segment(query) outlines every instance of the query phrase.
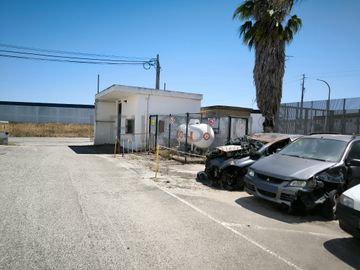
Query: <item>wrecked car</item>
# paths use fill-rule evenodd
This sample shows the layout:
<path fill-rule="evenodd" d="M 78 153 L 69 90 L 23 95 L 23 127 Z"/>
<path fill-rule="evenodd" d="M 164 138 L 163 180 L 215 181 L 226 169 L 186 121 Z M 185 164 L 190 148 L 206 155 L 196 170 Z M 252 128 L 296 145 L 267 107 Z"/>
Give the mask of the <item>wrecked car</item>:
<path fill-rule="evenodd" d="M 262 159 L 257 162 L 250 167 L 245 177 L 245 189 L 248 193 L 260 198 L 288 206 L 290 210 L 310 211 L 318 207 L 326 218 L 331 219 L 336 218 L 336 207 L 340 194 L 345 190 L 359 183 L 360 183 L 360 136 L 325 134 L 315 134 L 300 138 L 277 153 Z"/>
<path fill-rule="evenodd" d="M 238 189 L 242 189 L 244 185 L 243 179 L 249 166 L 262 157 L 270 155 L 274 153 L 299 137 L 301 135 L 293 135 L 273 133 L 253 133 L 255 134 L 245 136 L 229 141 L 227 145 L 218 147 L 206 157 L 205 171 L 198 174 L 198 179 L 207 179 L 210 185 L 220 185 L 221 188 L 229 190 Z"/>

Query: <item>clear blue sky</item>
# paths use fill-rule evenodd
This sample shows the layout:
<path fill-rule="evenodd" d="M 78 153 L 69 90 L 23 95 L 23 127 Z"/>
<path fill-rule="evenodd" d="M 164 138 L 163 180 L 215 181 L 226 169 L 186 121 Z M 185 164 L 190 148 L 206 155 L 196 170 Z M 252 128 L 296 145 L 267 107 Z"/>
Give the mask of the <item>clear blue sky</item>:
<path fill-rule="evenodd" d="M 231 20 L 233 11 L 243 1 L 237 0 L 183 0 L 179 1 L 143 0 L 120 1 L 70 0 L 0 0 L 0 43 L 42 48 L 130 56 L 153 57 L 159 52 L 162 67 L 161 86 L 166 81 L 167 89 L 204 94 L 203 105 L 213 105 L 218 104 L 251 107 L 256 107 L 252 72 L 254 61 L 254 52 L 249 50 L 238 37 L 239 22 Z M 303 0 L 295 6 L 294 12 L 303 19 L 303 27 L 288 48 L 286 54 L 292 56 L 286 63 L 286 74 L 284 79 L 283 102 L 299 101 L 300 97 L 300 78 L 302 73 L 307 74 L 305 100 L 315 100 L 327 98 L 326 85 L 314 79 L 319 78 L 327 80 L 332 86 L 332 97 L 336 98 L 360 96 L 360 0 Z M 0 58 L 0 100 L 93 104 L 96 90 L 97 73 L 101 76 L 100 88 L 103 89 L 113 84 L 119 84 L 154 87 L 155 79 L 155 69 L 145 70 L 140 66 L 99 66 L 41 62 Z"/>

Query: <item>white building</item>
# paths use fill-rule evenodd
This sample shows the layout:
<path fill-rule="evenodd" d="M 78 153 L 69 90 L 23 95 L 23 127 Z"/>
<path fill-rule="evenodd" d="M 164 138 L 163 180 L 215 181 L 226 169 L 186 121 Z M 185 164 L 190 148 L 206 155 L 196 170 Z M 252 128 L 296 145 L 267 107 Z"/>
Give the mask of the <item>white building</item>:
<path fill-rule="evenodd" d="M 148 133 L 149 121 L 149 115 L 161 115 L 191 113 L 200 113 L 202 95 L 198 94 L 181 92 L 129 86 L 117 85 L 114 85 L 102 91 L 95 96 L 95 125 L 94 144 L 113 144 L 117 138 L 121 140 L 120 143 L 126 147 L 132 147 L 135 149 L 140 149 L 145 147 Z"/>

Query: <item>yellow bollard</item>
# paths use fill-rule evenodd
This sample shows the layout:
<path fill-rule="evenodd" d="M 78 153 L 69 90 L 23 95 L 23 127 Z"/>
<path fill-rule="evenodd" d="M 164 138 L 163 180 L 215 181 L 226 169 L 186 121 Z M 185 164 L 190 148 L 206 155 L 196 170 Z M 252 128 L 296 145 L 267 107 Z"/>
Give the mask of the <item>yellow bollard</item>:
<path fill-rule="evenodd" d="M 158 171 L 159 165 L 159 145 L 157 145 L 156 148 L 156 161 L 155 174 L 155 178 L 157 178 Z"/>
<path fill-rule="evenodd" d="M 117 143 L 118 141 L 116 136 L 114 147 L 114 158 L 116 158 L 117 148 Z"/>

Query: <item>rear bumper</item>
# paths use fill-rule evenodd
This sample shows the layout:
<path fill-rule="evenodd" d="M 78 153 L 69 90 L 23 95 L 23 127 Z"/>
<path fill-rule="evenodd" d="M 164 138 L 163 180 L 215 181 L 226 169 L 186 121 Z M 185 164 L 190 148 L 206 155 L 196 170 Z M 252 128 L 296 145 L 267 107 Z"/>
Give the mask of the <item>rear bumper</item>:
<path fill-rule="evenodd" d="M 260 198 L 280 204 L 291 206 L 294 201 L 301 200 L 306 209 L 309 210 L 313 209 L 316 205 L 315 203 L 315 199 L 311 191 L 298 187 L 288 187 L 288 181 L 284 181 L 281 183 L 276 183 L 267 182 L 255 176 L 253 178 L 246 174 L 245 179 L 245 191 L 250 194 Z"/>
<path fill-rule="evenodd" d="M 339 221 L 339 224 L 342 229 L 355 237 L 360 238 L 360 211 L 351 208 L 346 206 L 339 203 L 337 206 L 336 213 L 337 216 Z"/>

